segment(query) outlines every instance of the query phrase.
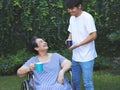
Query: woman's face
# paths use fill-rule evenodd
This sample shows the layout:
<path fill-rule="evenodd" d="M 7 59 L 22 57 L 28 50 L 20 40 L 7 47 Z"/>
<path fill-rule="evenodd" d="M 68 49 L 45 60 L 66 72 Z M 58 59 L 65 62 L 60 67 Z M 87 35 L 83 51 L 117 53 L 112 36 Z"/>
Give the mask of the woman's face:
<path fill-rule="evenodd" d="M 37 39 L 36 40 L 37 46 L 38 44 L 37 51 L 41 50 L 39 51 L 41 51 L 49 49 L 48 48 L 47 41 L 46 43 L 43 39 L 39 38 Z"/>

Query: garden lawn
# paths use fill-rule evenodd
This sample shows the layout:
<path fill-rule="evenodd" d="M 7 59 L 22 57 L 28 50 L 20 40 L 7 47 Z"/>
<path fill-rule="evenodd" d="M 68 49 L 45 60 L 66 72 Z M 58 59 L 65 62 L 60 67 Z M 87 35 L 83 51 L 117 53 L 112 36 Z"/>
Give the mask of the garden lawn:
<path fill-rule="evenodd" d="M 100 72 L 95 72 L 94 75 L 93 79 L 94 81 L 95 90 L 120 90 L 120 75 L 114 75 L 107 72 L 105 72 L 101 71 L 103 72 L 98 71 Z"/>
<path fill-rule="evenodd" d="M 120 75 L 113 75 L 109 73 L 102 71 L 97 71 L 99 72 L 94 72 L 94 74 L 93 78 L 94 82 L 95 90 L 120 90 Z M 0 76 L 0 90 L 20 90 L 20 88 L 21 82 L 26 78 L 20 78 L 15 75 L 11 76 Z M 82 90 L 84 90 L 83 83 L 82 84 Z"/>
<path fill-rule="evenodd" d="M 0 76 L 0 90 L 20 90 L 20 87 L 22 86 L 20 86 L 22 81 L 26 78 L 19 78 L 18 76 L 14 75 L 12 76 Z"/>

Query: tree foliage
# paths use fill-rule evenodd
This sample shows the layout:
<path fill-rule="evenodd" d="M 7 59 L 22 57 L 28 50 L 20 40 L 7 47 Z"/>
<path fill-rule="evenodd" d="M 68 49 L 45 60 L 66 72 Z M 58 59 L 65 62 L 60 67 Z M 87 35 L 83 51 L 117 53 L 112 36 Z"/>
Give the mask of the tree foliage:
<path fill-rule="evenodd" d="M 120 56 L 119 52 L 120 48 L 119 45 L 120 47 L 120 25 L 119 27 L 120 23 L 120 16 L 119 18 L 120 14 L 120 11 L 119 6 L 120 8 L 120 4 L 119 0 L 89 0 L 91 1 L 85 0 L 86 1 L 85 4 L 86 10 L 92 14 L 94 16 L 96 24 L 98 35 L 98 37 L 96 41 L 96 45 L 99 56 L 100 55 L 113 57 Z"/>
<path fill-rule="evenodd" d="M 6 56 L 10 54 L 16 53 L 20 49 L 28 47 L 29 41 L 34 35 L 35 35 L 39 36 L 43 38 L 48 42 L 50 49 L 59 50 L 66 48 L 64 44 L 64 42 L 68 35 L 67 29 L 68 25 L 68 21 L 70 16 L 65 5 L 65 0 L 1 0 L 0 3 L 0 41 L 1 39 L 0 46 L 0 52 L 1 56 Z M 83 3 L 83 10 L 84 10 L 92 14 L 94 17 L 96 24 L 98 35 L 98 37 L 96 41 L 96 46 L 98 53 L 98 54 L 108 56 L 119 56 L 120 44 L 120 25 L 119 27 L 120 21 L 120 11 L 119 6 L 120 8 L 120 4 L 119 0 L 84 0 Z"/>
<path fill-rule="evenodd" d="M 66 24 L 67 11 L 64 10 L 63 1 L 61 0 L 21 0 L 2 0 L 0 3 L 0 25 L 0 37 L 1 41 L 0 44 L 0 48 L 1 54 L 5 56 L 10 53 L 14 53 L 18 50 L 24 47 L 27 47 L 29 40 L 29 39 L 35 35 L 39 36 L 46 39 L 49 44 L 50 48 L 58 49 L 59 47 L 62 48 L 64 47 L 63 43 L 65 39 L 66 29 L 67 25 Z"/>

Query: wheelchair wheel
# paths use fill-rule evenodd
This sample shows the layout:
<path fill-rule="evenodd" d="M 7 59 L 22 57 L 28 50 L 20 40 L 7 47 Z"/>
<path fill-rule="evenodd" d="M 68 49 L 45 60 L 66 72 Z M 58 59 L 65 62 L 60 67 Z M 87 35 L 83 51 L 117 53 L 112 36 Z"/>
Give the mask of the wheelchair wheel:
<path fill-rule="evenodd" d="M 27 80 L 25 80 L 22 82 L 21 89 L 22 90 L 32 90 L 29 88 L 29 84 Z"/>

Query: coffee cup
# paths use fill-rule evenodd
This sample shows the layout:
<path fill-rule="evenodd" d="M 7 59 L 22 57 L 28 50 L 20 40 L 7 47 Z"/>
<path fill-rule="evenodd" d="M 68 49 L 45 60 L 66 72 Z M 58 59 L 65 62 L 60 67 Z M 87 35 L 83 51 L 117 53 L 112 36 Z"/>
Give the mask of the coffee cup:
<path fill-rule="evenodd" d="M 42 72 L 43 70 L 43 63 L 39 62 L 35 64 L 35 68 L 37 72 Z"/>
<path fill-rule="evenodd" d="M 72 46 L 72 40 L 67 40 L 67 46 L 68 48 Z"/>

